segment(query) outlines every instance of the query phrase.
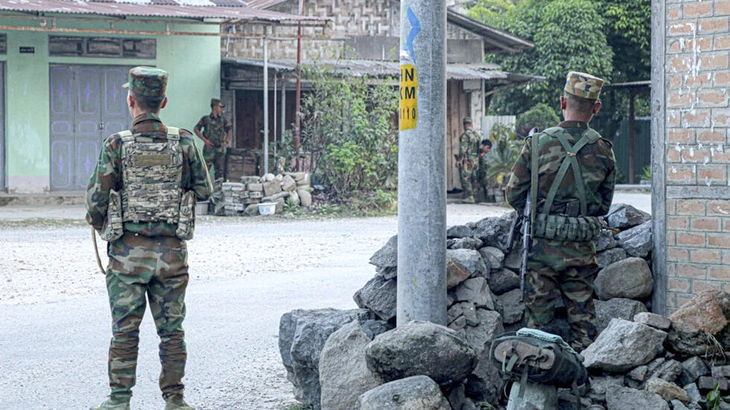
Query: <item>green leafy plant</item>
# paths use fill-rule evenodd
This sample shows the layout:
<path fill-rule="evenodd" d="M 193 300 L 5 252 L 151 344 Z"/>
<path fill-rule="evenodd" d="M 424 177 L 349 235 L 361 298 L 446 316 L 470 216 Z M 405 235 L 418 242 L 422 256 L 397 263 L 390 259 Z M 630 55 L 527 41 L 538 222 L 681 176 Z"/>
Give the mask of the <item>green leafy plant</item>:
<path fill-rule="evenodd" d="M 307 171 L 312 173 L 313 180 L 334 192 L 333 200 L 337 203 L 350 204 L 355 197 L 366 198 L 372 196 L 376 189 L 394 189 L 397 185 L 397 145 L 398 134 L 394 121 L 398 103 L 396 81 L 390 78 L 379 78 L 375 80 L 365 77 L 342 76 L 328 66 L 315 63 L 305 68 L 304 73 L 313 89 L 302 97 L 301 138 L 301 152 L 306 158 Z M 290 145 L 280 152 L 287 158 L 285 162 L 291 166 L 294 148 Z M 357 201 L 362 206 L 376 206 L 383 201 Z"/>
<path fill-rule="evenodd" d="M 492 129 L 490 135 L 490 139 L 493 143 L 493 147 L 487 157 L 488 161 L 488 168 L 486 174 L 490 186 L 502 185 L 507 182 L 507 177 L 511 172 L 512 167 L 517 159 L 521 150 L 522 141 L 515 138 L 515 130 L 510 126 L 499 124 L 495 124 Z"/>
<path fill-rule="evenodd" d="M 647 180 L 651 180 L 652 176 L 652 170 L 650 165 L 648 165 L 643 168 L 641 173 L 639 175 L 640 179 Z"/>
<path fill-rule="evenodd" d="M 706 396 L 702 401 L 706 404 L 706 410 L 719 410 L 722 403 L 730 403 L 730 399 L 723 397 L 720 392 L 720 388 L 719 384 L 716 384 L 713 390 L 709 391 Z"/>
<path fill-rule="evenodd" d="M 517 131 L 522 137 L 527 136 L 531 129 L 536 128 L 541 131 L 551 127 L 555 126 L 559 123 L 560 119 L 553 108 L 544 103 L 539 103 L 527 111 L 517 116 Z"/>

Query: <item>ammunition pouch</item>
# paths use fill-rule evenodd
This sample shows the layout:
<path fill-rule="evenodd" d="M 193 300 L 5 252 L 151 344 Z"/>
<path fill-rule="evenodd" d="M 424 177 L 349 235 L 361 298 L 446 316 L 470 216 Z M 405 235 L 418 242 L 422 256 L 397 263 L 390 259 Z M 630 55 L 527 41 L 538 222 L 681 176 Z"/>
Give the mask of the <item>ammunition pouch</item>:
<path fill-rule="evenodd" d="M 542 238 L 550 240 L 555 240 L 577 242 L 591 241 L 599 235 L 602 229 L 602 225 L 598 217 L 588 216 L 569 217 L 560 215 L 538 214 L 535 218 L 533 225 L 533 236 L 537 238 Z"/>
<path fill-rule="evenodd" d="M 123 234 L 123 225 L 121 201 L 119 193 L 114 190 L 110 190 L 109 197 L 109 201 L 107 209 L 107 214 L 101 234 L 101 238 L 106 241 L 113 241 L 120 238 Z"/>
<path fill-rule="evenodd" d="M 176 235 L 180 240 L 189 240 L 193 238 L 195 225 L 195 215 L 196 199 L 194 191 L 186 191 L 182 196 L 180 204 L 179 215 L 179 219 L 177 224 Z"/>

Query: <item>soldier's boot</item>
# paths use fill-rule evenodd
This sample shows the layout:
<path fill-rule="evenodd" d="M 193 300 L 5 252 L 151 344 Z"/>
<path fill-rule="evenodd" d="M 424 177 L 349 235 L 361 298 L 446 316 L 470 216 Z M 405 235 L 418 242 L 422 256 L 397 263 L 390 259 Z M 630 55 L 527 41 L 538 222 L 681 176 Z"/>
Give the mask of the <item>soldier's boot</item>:
<path fill-rule="evenodd" d="M 91 407 L 90 410 L 130 410 L 130 406 L 129 399 L 116 399 L 111 397 L 99 405 Z"/>
<path fill-rule="evenodd" d="M 462 198 L 462 203 L 469 204 L 474 204 L 475 202 L 474 197 L 475 196 L 472 195 L 468 196 L 463 199 Z"/>
<path fill-rule="evenodd" d="M 166 403 L 165 410 L 195 410 L 195 408 L 187 404 L 181 395 L 174 395 L 166 399 Z"/>

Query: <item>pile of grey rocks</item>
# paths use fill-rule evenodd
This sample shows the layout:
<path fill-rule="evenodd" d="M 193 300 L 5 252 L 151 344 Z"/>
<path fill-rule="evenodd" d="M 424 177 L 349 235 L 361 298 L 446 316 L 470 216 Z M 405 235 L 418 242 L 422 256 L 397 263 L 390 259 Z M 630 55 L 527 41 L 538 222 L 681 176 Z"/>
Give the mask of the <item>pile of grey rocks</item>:
<path fill-rule="evenodd" d="M 491 341 L 498 335 L 521 328 L 525 305 L 519 302 L 520 258 L 519 239 L 511 236 L 515 212 L 447 228 L 447 251 L 448 326 L 414 321 L 395 329 L 397 285 L 397 236 L 390 239 L 369 261 L 376 266 L 376 275 L 353 296 L 360 309 L 346 310 L 325 309 L 292 311 L 281 316 L 279 347 L 288 378 L 294 386 L 295 398 L 317 410 L 376 410 L 389 409 L 447 410 L 504 409 L 507 385 L 489 356 Z M 711 389 L 727 390 L 730 366 L 722 366 L 723 352 L 730 344 L 730 332 L 726 326 L 730 317 L 730 295 L 719 291 L 705 291 L 667 318 L 649 313 L 653 282 L 650 262 L 652 246 L 650 215 L 628 205 L 616 204 L 610 209 L 602 235 L 595 240 L 600 271 L 596 280 L 596 309 L 600 336 L 582 354 L 590 374 L 590 389 L 580 398 L 582 406 L 601 405 L 610 410 L 699 409 L 702 397 Z M 568 340 L 569 334 L 564 307 L 558 306 L 554 329 L 548 329 Z M 576 397 L 568 390 L 559 392 L 561 408 L 574 408 Z"/>
<path fill-rule="evenodd" d="M 310 173 L 301 172 L 293 172 L 275 175 L 270 173 L 262 177 L 254 176 L 241 176 L 241 182 L 222 182 L 220 194 L 214 201 L 214 214 L 221 216 L 252 216 L 259 215 L 259 203 L 275 203 L 275 214 L 282 214 L 286 202 L 306 208 L 312 205 Z"/>

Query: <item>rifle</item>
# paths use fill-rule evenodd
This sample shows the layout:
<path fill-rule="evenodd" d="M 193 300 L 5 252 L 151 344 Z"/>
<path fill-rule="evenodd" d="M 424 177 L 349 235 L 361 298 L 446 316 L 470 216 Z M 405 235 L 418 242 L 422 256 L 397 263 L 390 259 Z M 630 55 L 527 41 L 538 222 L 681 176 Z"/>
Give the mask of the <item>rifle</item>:
<path fill-rule="evenodd" d="M 528 191 L 526 205 L 523 214 L 523 230 L 521 256 L 522 261 L 520 271 L 520 297 L 519 302 L 523 302 L 524 298 L 524 293 L 525 277 L 527 273 L 527 266 L 531 235 L 531 220 L 530 216 L 532 205 L 530 191 Z"/>
<path fill-rule="evenodd" d="M 537 194 L 538 162 L 538 136 L 536 136 L 539 130 L 535 127 L 530 130 L 528 136 L 532 136 L 531 165 L 531 186 L 527 193 L 526 204 L 523 213 L 523 228 L 522 253 L 522 262 L 520 270 L 520 297 L 519 302 L 524 302 L 524 291 L 525 277 L 527 273 L 527 266 L 529 250 L 531 244 L 532 228 L 531 224 L 534 220 L 535 216 L 533 200 L 533 194 Z"/>

